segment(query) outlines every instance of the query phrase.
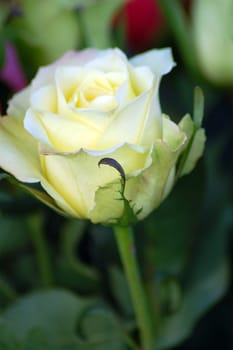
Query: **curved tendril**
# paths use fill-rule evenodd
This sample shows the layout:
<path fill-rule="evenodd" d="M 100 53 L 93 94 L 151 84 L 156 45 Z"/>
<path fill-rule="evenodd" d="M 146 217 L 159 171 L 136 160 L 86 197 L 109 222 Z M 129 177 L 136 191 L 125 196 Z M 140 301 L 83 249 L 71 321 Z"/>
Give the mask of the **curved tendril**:
<path fill-rule="evenodd" d="M 98 162 L 98 166 L 103 165 L 107 165 L 112 167 L 116 169 L 119 173 L 121 177 L 122 192 L 122 196 L 124 194 L 126 179 L 125 173 L 123 168 L 120 164 L 120 163 L 115 160 L 116 159 L 105 157 L 107 158 L 103 158 Z"/>

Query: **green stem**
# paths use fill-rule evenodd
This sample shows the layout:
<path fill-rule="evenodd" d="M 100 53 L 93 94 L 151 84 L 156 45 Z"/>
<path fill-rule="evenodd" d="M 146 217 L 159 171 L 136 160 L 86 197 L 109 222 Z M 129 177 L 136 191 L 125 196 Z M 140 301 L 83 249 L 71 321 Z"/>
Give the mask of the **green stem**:
<path fill-rule="evenodd" d="M 186 65 L 189 70 L 195 77 L 199 77 L 200 74 L 197 65 L 196 53 L 195 53 L 190 27 L 186 17 L 186 15 L 181 3 L 181 1 L 173 0 L 159 0 L 159 3 L 164 15 L 166 18 L 169 24 L 175 38 L 180 51 L 182 55 L 184 61 Z"/>
<path fill-rule="evenodd" d="M 128 282 L 137 321 L 140 332 L 142 345 L 144 350 L 154 350 L 153 332 L 149 309 L 144 291 L 139 273 L 138 268 L 137 262 L 135 254 L 135 249 L 133 233 L 130 227 L 115 226 L 114 229 L 119 251 Z"/>
<path fill-rule="evenodd" d="M 43 230 L 41 222 L 41 219 L 40 214 L 39 216 L 35 216 L 31 217 L 28 223 L 29 225 L 29 229 L 32 241 L 33 242 L 36 253 L 38 266 L 43 286 L 47 288 L 51 286 L 53 281 L 51 265 L 49 255 L 49 249 L 46 243 L 46 241 L 43 235 Z"/>

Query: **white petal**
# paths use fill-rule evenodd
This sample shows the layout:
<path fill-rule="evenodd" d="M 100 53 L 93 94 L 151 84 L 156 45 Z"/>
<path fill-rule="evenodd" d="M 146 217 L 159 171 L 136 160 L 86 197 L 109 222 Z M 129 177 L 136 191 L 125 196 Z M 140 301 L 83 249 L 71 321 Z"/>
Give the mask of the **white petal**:
<path fill-rule="evenodd" d="M 164 49 L 157 49 L 151 50 L 141 54 L 137 55 L 130 59 L 130 63 L 134 66 L 145 66 L 149 67 L 156 77 L 166 74 L 171 71 L 171 70 L 175 65 L 175 63 L 173 59 L 171 50 L 170 48 L 166 48 Z"/>
<path fill-rule="evenodd" d="M 57 104 L 56 91 L 54 86 L 52 85 L 49 85 L 42 87 L 37 90 L 33 93 L 31 95 L 30 99 L 30 103 L 31 107 L 39 110 L 40 111 L 45 111 L 49 112 L 56 113 L 57 109 Z"/>
<path fill-rule="evenodd" d="M 87 50 L 79 51 L 70 51 L 63 55 L 61 58 L 50 65 L 43 67 L 40 68 L 36 76 L 32 82 L 32 89 L 34 90 L 42 86 L 47 85 L 53 82 L 54 82 L 55 70 L 56 72 L 57 67 L 62 66 L 82 66 L 93 59 L 98 55 L 100 51 L 95 49 L 85 49 Z"/>
<path fill-rule="evenodd" d="M 29 86 L 27 87 L 21 91 L 15 94 L 11 100 L 9 102 L 9 106 L 7 112 L 7 114 L 15 118 L 19 119 L 23 119 L 27 110 L 29 107 L 30 103 L 30 99 L 31 87 Z"/>
<path fill-rule="evenodd" d="M 39 182 L 42 176 L 41 174 L 40 163 L 38 153 L 38 146 L 36 141 L 24 129 L 22 123 L 21 123 L 9 116 L 0 119 L 0 166 L 5 170 L 13 175 L 19 180 L 23 182 Z"/>

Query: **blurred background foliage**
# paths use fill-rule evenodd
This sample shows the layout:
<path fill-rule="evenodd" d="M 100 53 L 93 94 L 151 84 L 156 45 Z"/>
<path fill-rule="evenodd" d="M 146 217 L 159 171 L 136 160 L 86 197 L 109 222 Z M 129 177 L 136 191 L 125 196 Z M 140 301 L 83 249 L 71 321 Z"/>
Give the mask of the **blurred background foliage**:
<path fill-rule="evenodd" d="M 192 98 L 193 88 L 197 85 L 201 86 L 205 95 L 205 125 L 207 136 L 207 144 L 204 156 L 193 173 L 181 179 L 167 200 L 145 220 L 135 225 L 137 247 L 141 270 L 152 311 L 157 349 L 195 350 L 197 349 L 233 349 L 233 321 L 232 246 L 233 209 L 232 205 L 233 145 L 233 21 L 233 0 L 133 0 L 129 1 L 117 0 L 21 0 L 9 1 L 0 0 L 0 70 L 1 112 L 5 113 L 8 99 L 27 84 L 41 65 L 49 64 L 68 50 L 78 50 L 91 46 L 99 48 L 118 46 L 130 56 L 150 48 L 172 46 L 177 66 L 171 74 L 163 80 L 160 93 L 162 110 L 178 121 L 187 111 L 191 112 L 193 104 Z M 90 349 L 105 350 L 138 349 L 136 343 L 138 336 L 127 285 L 121 266 L 113 236 L 109 228 L 63 218 L 42 205 L 2 171 L 0 177 L 0 350 L 63 350 Z"/>

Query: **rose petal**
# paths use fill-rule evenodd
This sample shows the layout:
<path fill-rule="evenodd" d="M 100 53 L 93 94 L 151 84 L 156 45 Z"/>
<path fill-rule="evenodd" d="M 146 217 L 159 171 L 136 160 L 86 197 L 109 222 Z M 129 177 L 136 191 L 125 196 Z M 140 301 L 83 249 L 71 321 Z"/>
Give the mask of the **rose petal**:
<path fill-rule="evenodd" d="M 40 142 L 61 152 L 74 152 L 84 147 L 92 149 L 100 134 L 100 132 L 96 129 L 92 128 L 88 125 L 67 118 L 60 115 L 55 114 L 51 113 L 46 113 L 42 112 L 40 113 L 31 109 L 27 111 L 27 113 L 24 122 L 25 128 Z"/>
<path fill-rule="evenodd" d="M 147 67 L 141 66 L 143 67 L 133 67 L 133 68 L 129 66 L 130 74 L 130 79 L 135 95 L 137 96 L 141 94 L 152 87 L 154 80 L 154 76 L 151 70 Z"/>
<path fill-rule="evenodd" d="M 146 66 L 150 68 L 151 70 L 155 75 L 155 77 L 159 77 L 171 71 L 171 70 L 175 65 L 175 63 L 173 59 L 171 50 L 170 48 L 167 48 L 163 49 L 154 49 L 141 54 L 137 55 L 130 59 L 130 63 L 134 66 Z"/>
<path fill-rule="evenodd" d="M 15 94 L 8 104 L 9 104 L 7 111 L 7 114 L 13 117 L 14 118 L 20 119 L 22 120 L 23 119 L 28 108 L 30 103 L 30 96 L 31 90 L 30 86 Z"/>
<path fill-rule="evenodd" d="M 187 137 L 185 133 L 178 127 L 178 125 L 171 121 L 168 116 L 164 115 L 163 116 L 163 139 L 169 146 L 172 151 L 175 151 L 181 147 L 184 147 L 187 141 Z"/>
<path fill-rule="evenodd" d="M 111 49 L 99 51 L 99 55 L 95 56 L 97 57 L 90 61 L 85 65 L 89 68 L 94 68 L 99 70 L 103 72 L 119 72 L 117 71 L 126 72 L 127 70 L 127 58 L 123 52 L 117 48 L 113 49 Z"/>
<path fill-rule="evenodd" d="M 36 182 L 40 181 L 41 177 L 40 162 L 38 154 L 38 148 L 37 143 L 24 129 L 21 123 L 10 116 L 0 118 L 0 166 L 5 170 L 13 175 L 19 180 L 25 182 Z"/>
<path fill-rule="evenodd" d="M 32 89 L 33 91 L 45 85 L 47 85 L 54 82 L 54 77 L 57 67 L 62 66 L 82 66 L 84 65 L 100 54 L 99 50 L 94 49 L 90 48 L 92 49 L 88 49 L 81 51 L 70 51 L 66 53 L 59 59 L 53 63 L 44 67 L 41 67 L 38 71 L 37 75 L 36 76 L 32 82 Z"/>
<path fill-rule="evenodd" d="M 48 85 L 43 87 L 42 87 L 37 90 L 33 93 L 31 94 L 30 103 L 31 107 L 36 109 L 40 111 L 45 111 L 55 113 L 57 112 L 57 100 L 55 87 L 52 85 Z"/>
<path fill-rule="evenodd" d="M 156 86 L 138 97 L 115 115 L 115 117 L 96 144 L 97 149 L 103 149 L 107 147 L 111 147 L 115 144 L 125 142 L 133 144 L 148 146 L 153 144 L 156 138 L 161 136 L 161 115 L 160 108 L 156 94 Z"/>

